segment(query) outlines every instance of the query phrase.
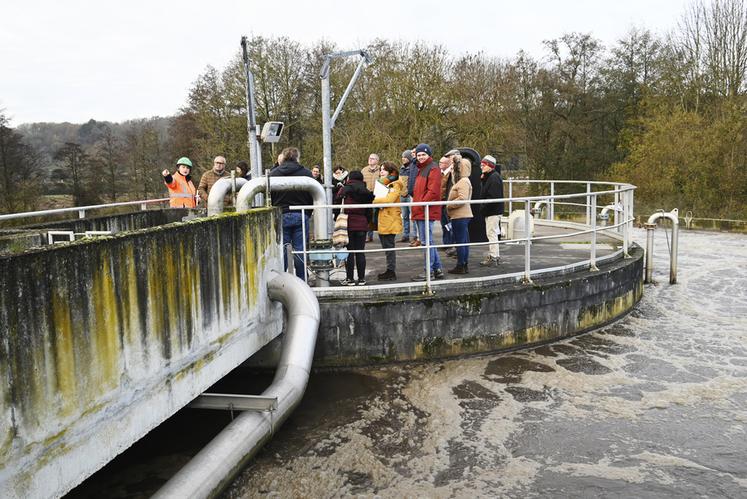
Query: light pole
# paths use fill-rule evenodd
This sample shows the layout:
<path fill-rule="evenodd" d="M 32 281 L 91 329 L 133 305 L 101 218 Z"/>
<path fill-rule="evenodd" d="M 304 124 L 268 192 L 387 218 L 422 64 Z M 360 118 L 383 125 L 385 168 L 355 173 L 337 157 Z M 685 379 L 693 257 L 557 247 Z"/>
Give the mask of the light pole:
<path fill-rule="evenodd" d="M 352 88 L 362 72 L 363 68 L 370 63 L 370 56 L 364 49 L 355 51 L 339 52 L 326 55 L 320 73 L 322 84 L 323 157 L 324 187 L 326 192 L 327 204 L 332 204 L 332 142 L 331 131 Z M 336 58 L 352 57 L 350 56 L 360 56 L 360 61 L 333 115 L 330 116 L 331 105 L 330 72 L 331 61 Z M 333 225 L 332 220 L 332 210 L 328 210 L 328 225 L 330 232 L 330 238 Z"/>

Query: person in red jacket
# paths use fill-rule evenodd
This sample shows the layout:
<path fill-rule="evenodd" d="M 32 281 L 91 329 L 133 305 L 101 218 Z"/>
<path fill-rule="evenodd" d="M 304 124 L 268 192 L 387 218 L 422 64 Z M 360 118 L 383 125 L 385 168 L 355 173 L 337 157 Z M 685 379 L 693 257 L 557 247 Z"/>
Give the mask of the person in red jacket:
<path fill-rule="evenodd" d="M 197 199 L 196 196 L 197 191 L 191 179 L 190 173 L 192 167 L 192 163 L 190 159 L 186 157 L 182 157 L 177 162 L 177 168 L 173 175 L 167 169 L 163 170 L 162 175 L 170 196 L 170 206 L 178 208 L 195 208 Z"/>
<path fill-rule="evenodd" d="M 413 190 L 413 202 L 441 201 L 441 170 L 432 158 L 432 150 L 428 144 L 421 143 L 415 148 L 416 166 L 416 178 Z M 430 248 L 430 269 L 425 268 L 425 272 L 431 272 L 431 277 L 437 279 L 444 279 L 444 274 L 438 253 L 435 248 Z M 441 219 L 442 205 L 429 206 L 427 223 L 429 231 L 427 244 L 434 245 L 433 234 L 433 222 Z M 425 236 L 425 206 L 413 206 L 411 210 L 412 218 L 416 223 L 424 244 L 426 243 Z M 426 280 L 426 274 L 424 273 L 413 278 L 417 280 Z"/>

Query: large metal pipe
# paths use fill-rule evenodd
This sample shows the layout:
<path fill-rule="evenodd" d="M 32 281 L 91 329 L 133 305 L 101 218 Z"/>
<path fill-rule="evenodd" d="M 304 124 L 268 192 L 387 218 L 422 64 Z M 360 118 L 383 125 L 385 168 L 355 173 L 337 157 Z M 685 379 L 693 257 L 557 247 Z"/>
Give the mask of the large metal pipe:
<path fill-rule="evenodd" d="M 236 182 L 237 187 L 241 187 L 249 181 L 243 178 L 228 179 L 230 178 L 220 178 L 212 187 L 208 195 L 207 206 L 207 212 L 208 216 L 222 213 L 224 209 L 224 197 L 231 191 L 233 186 L 232 181 Z"/>
<path fill-rule="evenodd" d="M 660 218 L 668 218 L 672 223 L 672 241 L 670 251 L 670 284 L 676 284 L 678 241 L 679 224 L 678 215 L 678 209 L 676 208 L 669 212 L 658 212 L 651 215 L 644 226 L 647 231 L 646 256 L 646 264 L 645 283 L 652 283 L 653 261 L 653 237 L 657 222 Z"/>
<path fill-rule="evenodd" d="M 270 178 L 270 187 L 271 191 L 305 191 L 311 193 L 314 205 L 323 205 L 327 204 L 323 187 L 315 180 L 309 177 L 290 177 L 274 176 Z M 251 206 L 251 202 L 256 194 L 262 192 L 266 187 L 266 183 L 264 178 L 255 178 L 245 183 L 238 193 L 236 211 L 247 211 Z M 314 230 L 314 237 L 318 240 L 324 240 L 329 239 L 331 234 L 328 229 L 327 217 L 325 215 L 326 210 L 317 209 L 313 210 Z"/>
<path fill-rule="evenodd" d="M 202 498 L 215 496 L 226 486 L 248 461 L 270 438 L 301 400 L 306 387 L 312 362 L 320 317 L 319 304 L 314 294 L 304 282 L 289 274 L 273 272 L 274 276 L 268 283 L 268 291 L 271 299 L 282 302 L 287 309 L 288 322 L 283 342 L 283 348 L 273 383 L 261 396 L 266 397 L 276 397 L 278 406 L 274 412 L 245 411 L 233 421 L 153 496 L 159 498 Z"/>
<path fill-rule="evenodd" d="M 604 207 L 599 215 L 599 219 L 603 221 L 602 226 L 606 226 L 609 219 L 609 211 L 614 210 L 615 212 L 624 210 L 620 204 L 611 204 Z"/>

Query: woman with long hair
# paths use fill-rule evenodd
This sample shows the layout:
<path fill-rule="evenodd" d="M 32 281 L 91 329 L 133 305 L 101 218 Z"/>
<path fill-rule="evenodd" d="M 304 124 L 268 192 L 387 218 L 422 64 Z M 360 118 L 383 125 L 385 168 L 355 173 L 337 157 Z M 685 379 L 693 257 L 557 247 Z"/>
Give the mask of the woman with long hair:
<path fill-rule="evenodd" d="M 348 215 L 347 229 L 349 242 L 346 248 L 350 251 L 361 250 L 365 249 L 366 235 L 368 229 L 370 208 L 343 208 L 347 204 L 369 204 L 373 199 L 373 194 L 367 190 L 362 173 L 358 171 L 351 171 L 348 176 L 348 180 L 338 193 L 338 197 L 342 198 L 342 207 Z M 365 253 L 351 253 L 346 262 L 346 278 L 339 283 L 344 286 L 365 285 L 366 258 Z M 358 280 L 354 279 L 354 270 L 357 270 Z"/>
<path fill-rule="evenodd" d="M 466 201 L 470 200 L 472 196 L 472 187 L 469 177 L 471 170 L 471 164 L 469 160 L 462 158 L 456 153 L 452 158 L 454 165 L 453 173 L 454 177 L 454 184 L 449 192 L 448 201 L 453 201 L 457 200 Z M 469 232 L 468 227 L 473 215 L 470 204 L 464 203 L 447 205 L 447 211 L 451 224 L 455 244 L 469 243 Z M 468 274 L 469 246 L 456 246 L 457 266 L 447 271 L 451 274 Z"/>

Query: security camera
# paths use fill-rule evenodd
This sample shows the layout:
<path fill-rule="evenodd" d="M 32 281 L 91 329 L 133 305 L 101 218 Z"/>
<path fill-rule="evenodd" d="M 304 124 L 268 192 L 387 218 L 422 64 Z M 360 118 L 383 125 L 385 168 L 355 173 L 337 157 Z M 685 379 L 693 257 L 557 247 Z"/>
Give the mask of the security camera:
<path fill-rule="evenodd" d="M 272 121 L 264 124 L 260 136 L 262 141 L 266 143 L 275 143 L 279 141 L 281 136 L 284 125 L 282 122 Z"/>

